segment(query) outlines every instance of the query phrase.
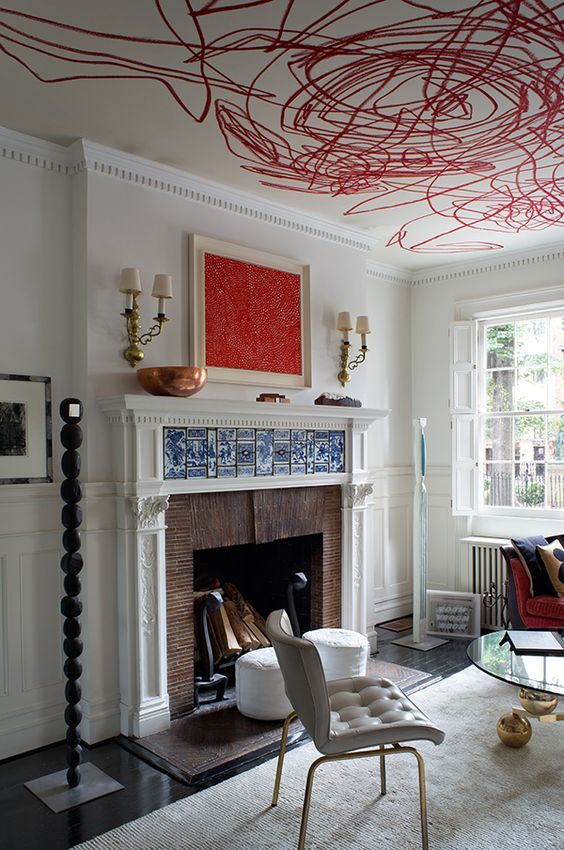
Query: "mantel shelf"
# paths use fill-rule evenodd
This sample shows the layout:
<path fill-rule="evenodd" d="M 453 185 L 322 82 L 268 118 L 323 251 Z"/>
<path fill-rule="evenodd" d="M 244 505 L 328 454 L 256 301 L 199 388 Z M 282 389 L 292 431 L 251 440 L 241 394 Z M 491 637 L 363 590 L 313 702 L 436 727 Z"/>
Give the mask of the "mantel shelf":
<path fill-rule="evenodd" d="M 327 423 L 338 422 L 343 426 L 351 425 L 357 428 L 367 428 L 375 421 L 386 418 L 391 410 L 325 405 L 298 405 L 230 400 L 183 398 L 127 394 L 99 400 L 100 406 L 110 420 L 121 419 L 128 414 L 134 418 L 146 416 L 175 420 L 181 418 L 202 422 L 209 418 L 216 420 L 230 420 L 235 417 L 243 419 L 248 422 L 269 420 L 274 423 L 315 421 Z"/>

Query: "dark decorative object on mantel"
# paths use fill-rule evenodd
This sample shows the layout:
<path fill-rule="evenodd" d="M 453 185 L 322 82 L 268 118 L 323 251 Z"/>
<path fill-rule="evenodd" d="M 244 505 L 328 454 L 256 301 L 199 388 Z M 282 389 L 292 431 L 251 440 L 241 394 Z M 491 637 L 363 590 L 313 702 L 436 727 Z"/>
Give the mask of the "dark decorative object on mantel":
<path fill-rule="evenodd" d="M 315 399 L 314 404 L 319 405 L 344 406 L 345 407 L 361 407 L 362 405 L 360 400 L 349 397 L 331 393 L 322 393 L 319 397 Z"/>
<path fill-rule="evenodd" d="M 60 414 L 64 423 L 60 437 L 64 451 L 61 461 L 61 467 L 65 477 L 61 484 L 60 492 L 64 503 L 61 518 L 64 529 L 62 542 L 65 553 L 61 560 L 61 568 L 65 574 L 64 583 L 65 596 L 61 600 L 60 611 L 65 618 L 63 626 L 64 639 L 63 650 L 66 657 L 63 670 L 66 678 L 65 697 L 67 704 L 64 714 L 66 726 L 66 753 L 67 769 L 24 783 L 26 787 L 56 813 L 62 812 L 89 801 L 121 789 L 124 787 L 91 763 L 87 763 L 81 768 L 81 740 L 80 725 L 82 714 L 80 706 L 82 665 L 79 659 L 83 651 L 80 617 L 83 607 L 79 597 L 81 590 L 80 573 L 83 567 L 83 559 L 80 553 L 81 539 L 78 529 L 82 522 L 82 510 L 79 504 L 82 498 L 82 489 L 79 479 L 81 460 L 78 450 L 82 443 L 82 430 L 79 424 L 82 418 L 82 404 L 77 398 L 66 398 L 60 404 Z"/>

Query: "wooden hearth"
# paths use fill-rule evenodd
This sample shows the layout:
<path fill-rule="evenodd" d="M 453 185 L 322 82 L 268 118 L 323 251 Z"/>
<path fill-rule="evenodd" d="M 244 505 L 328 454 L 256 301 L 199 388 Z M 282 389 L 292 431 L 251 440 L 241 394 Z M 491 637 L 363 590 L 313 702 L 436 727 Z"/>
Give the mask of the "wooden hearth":
<path fill-rule="evenodd" d="M 295 537 L 316 534 L 322 534 L 322 545 L 311 566 L 311 628 L 341 626 L 341 491 L 339 485 L 296 488 L 184 494 L 171 495 L 167 512 L 166 548 L 167 672 L 171 718 L 179 717 L 193 708 L 194 654 L 193 581 L 193 551 L 246 544 L 258 544 Z"/>

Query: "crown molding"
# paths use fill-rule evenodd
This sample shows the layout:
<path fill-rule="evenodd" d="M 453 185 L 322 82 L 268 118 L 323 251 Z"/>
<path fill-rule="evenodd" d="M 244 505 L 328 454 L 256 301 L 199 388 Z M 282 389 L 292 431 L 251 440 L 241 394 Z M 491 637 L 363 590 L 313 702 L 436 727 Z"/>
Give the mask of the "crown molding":
<path fill-rule="evenodd" d="M 9 129 L 0 127 L 0 157 L 64 175 L 70 176 L 86 171 L 99 174 L 226 211 L 364 252 L 370 251 L 381 245 L 381 239 L 363 230 L 342 225 L 237 191 L 223 185 L 201 179 L 184 171 L 86 140 L 79 139 L 67 147 Z M 468 260 L 412 271 L 372 261 L 367 264 L 366 275 L 388 283 L 406 287 L 436 285 L 460 278 L 500 271 L 506 271 L 524 266 L 563 260 L 564 256 L 564 243 L 560 242 L 527 251 L 499 252 L 489 260 Z"/>
<path fill-rule="evenodd" d="M 435 285 L 457 279 L 500 271 L 507 271 L 527 266 L 550 262 L 560 262 L 564 257 L 564 242 L 558 242 L 525 251 L 515 251 L 498 253 L 489 260 L 471 261 L 467 260 L 412 272 L 412 286 L 418 286 Z"/>
<path fill-rule="evenodd" d="M 390 266 L 372 261 L 367 263 L 366 270 L 367 277 L 375 277 L 379 280 L 397 286 L 411 288 L 413 278 L 411 272 L 398 267 Z"/>
<path fill-rule="evenodd" d="M 0 158 L 12 160 L 62 174 L 67 175 L 71 173 L 71 160 L 68 148 L 18 132 L 0 126 Z"/>
<path fill-rule="evenodd" d="M 381 240 L 367 232 L 294 210 L 292 208 L 237 191 L 223 185 L 199 178 L 184 171 L 89 141 L 81 139 L 66 147 L 49 142 L 6 128 L 0 128 L 0 157 L 17 161 L 67 175 L 73 175 L 83 171 L 100 174 L 139 186 L 167 193 L 192 202 L 204 204 L 219 209 L 364 252 L 373 250 Z"/>

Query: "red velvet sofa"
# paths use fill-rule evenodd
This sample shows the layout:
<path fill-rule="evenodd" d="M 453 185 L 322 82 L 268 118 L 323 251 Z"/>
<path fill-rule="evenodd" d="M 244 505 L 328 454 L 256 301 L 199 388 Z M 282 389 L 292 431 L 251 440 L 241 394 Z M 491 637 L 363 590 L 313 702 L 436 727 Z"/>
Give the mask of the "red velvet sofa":
<path fill-rule="evenodd" d="M 529 578 L 513 546 L 502 546 L 500 548 L 507 565 L 507 574 L 508 586 L 507 590 L 509 619 L 513 628 L 520 629 L 533 629 L 564 630 L 564 597 L 549 595 L 531 596 Z M 556 535 L 545 539 L 550 543 L 557 539 L 564 544 L 564 535 Z"/>

